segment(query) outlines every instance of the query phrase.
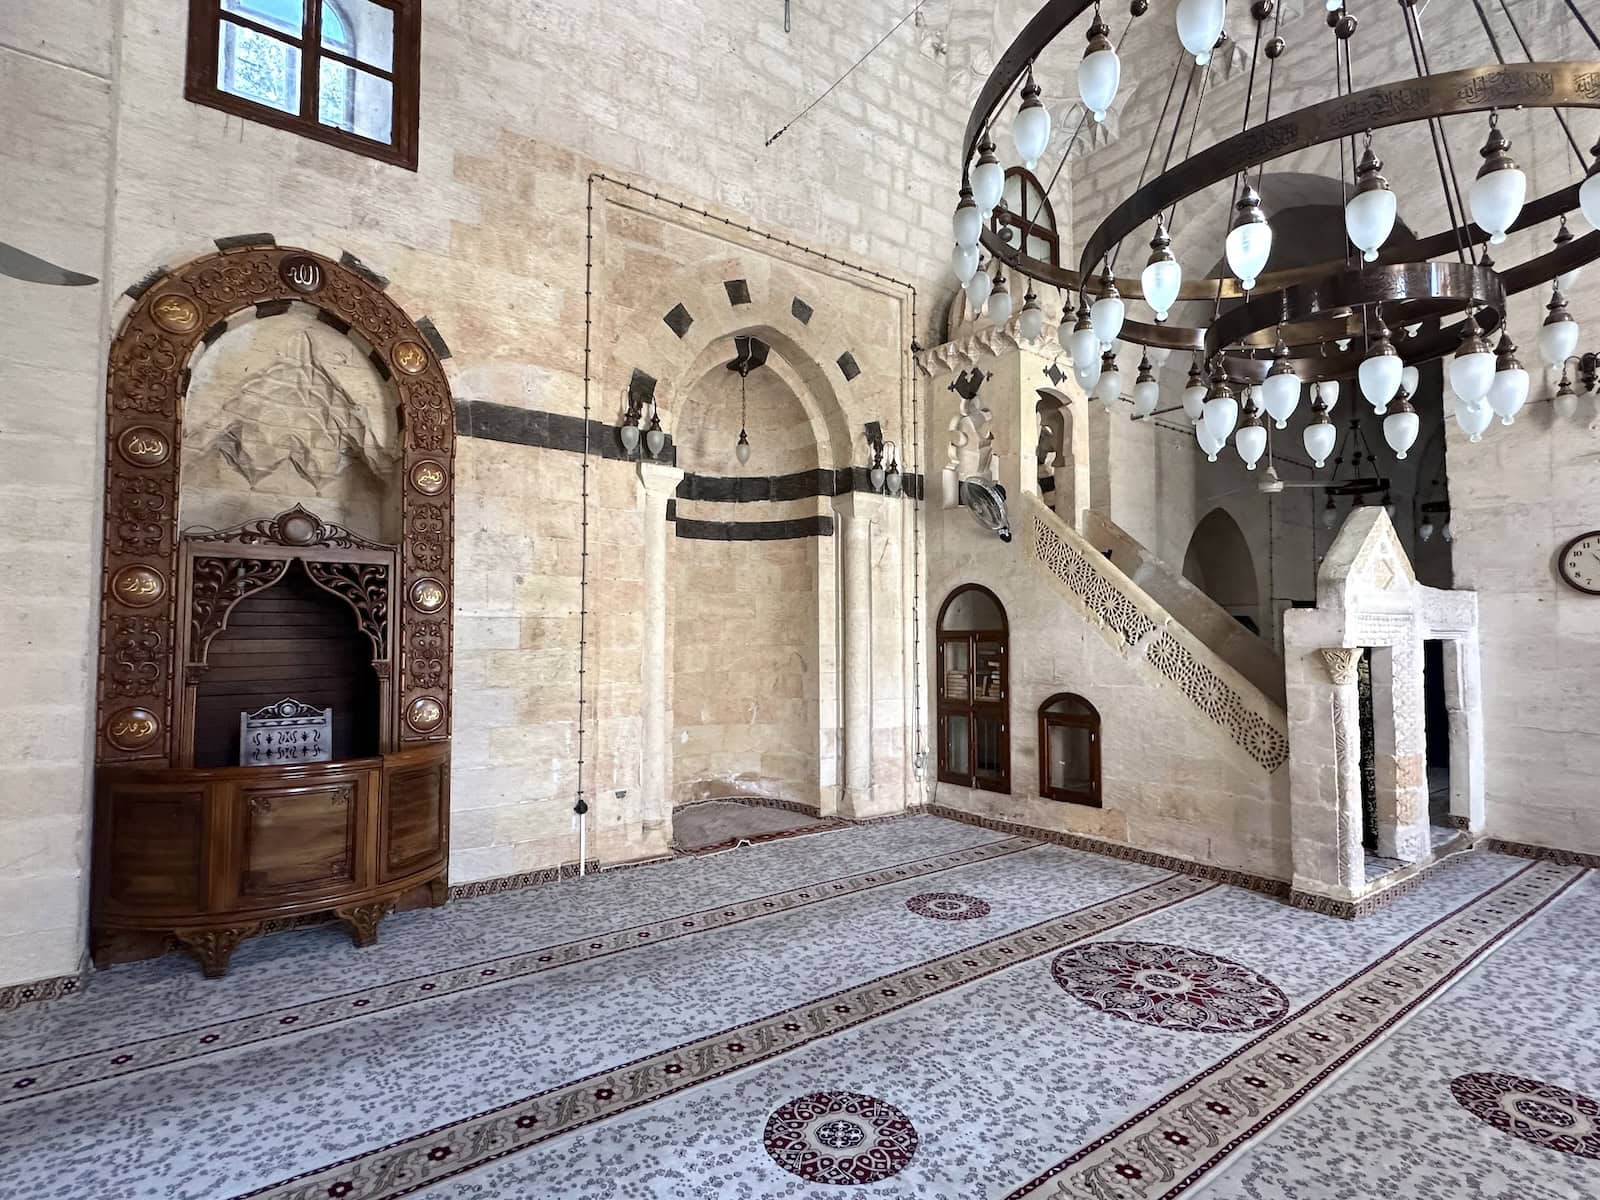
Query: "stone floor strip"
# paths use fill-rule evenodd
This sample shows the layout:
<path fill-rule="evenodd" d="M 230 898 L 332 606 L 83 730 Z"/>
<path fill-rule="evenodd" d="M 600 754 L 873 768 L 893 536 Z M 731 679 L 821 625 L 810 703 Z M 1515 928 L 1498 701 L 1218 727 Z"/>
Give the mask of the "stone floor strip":
<path fill-rule="evenodd" d="M 1329 1076 L 1444 989 L 1581 878 L 1583 870 L 1544 862 L 1522 870 L 1446 915 L 1098 1139 L 1006 1195 L 1005 1200 L 1158 1200 L 1179 1196 L 1216 1170 L 1227 1158 L 1302 1101 Z"/>
<path fill-rule="evenodd" d="M 797 886 L 793 888 L 552 945 L 376 985 L 367 988 L 37 1064 L 0 1070 L 0 1106 L 134 1074 L 167 1067 L 284 1036 L 294 1035 L 524 977 L 864 893 L 871 890 L 995 860 L 1040 846 L 1032 838 L 1008 837 L 991 842 Z"/>
<path fill-rule="evenodd" d="M 256 1200 L 393 1200 L 593 1124 L 598 1123 L 845 1032 L 1009 968 L 1033 960 L 1216 889 L 1217 885 L 1184 876 L 1172 876 L 940 957 L 466 1118 L 246 1194 Z"/>

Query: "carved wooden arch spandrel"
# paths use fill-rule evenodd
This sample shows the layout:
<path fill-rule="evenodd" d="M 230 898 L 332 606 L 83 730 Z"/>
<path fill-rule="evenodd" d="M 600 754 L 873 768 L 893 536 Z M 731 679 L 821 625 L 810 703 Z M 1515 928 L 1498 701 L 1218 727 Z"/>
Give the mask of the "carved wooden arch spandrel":
<path fill-rule="evenodd" d="M 177 525 L 183 399 L 190 361 L 210 333 L 235 314 L 260 304 L 295 300 L 313 306 L 365 343 L 396 393 L 404 429 L 399 596 L 444 597 L 429 609 L 410 602 L 399 605 L 398 730 L 402 744 L 447 738 L 450 727 L 451 606 L 448 593 L 453 581 L 454 409 L 448 382 L 427 340 L 409 316 L 367 278 L 330 259 L 292 246 L 255 246 L 206 255 L 163 274 L 144 290 L 111 344 L 107 374 L 107 443 L 100 657 L 97 696 L 97 761 L 175 760 L 180 540 Z M 132 670 L 108 650 L 137 617 L 141 662 L 159 668 Z"/>

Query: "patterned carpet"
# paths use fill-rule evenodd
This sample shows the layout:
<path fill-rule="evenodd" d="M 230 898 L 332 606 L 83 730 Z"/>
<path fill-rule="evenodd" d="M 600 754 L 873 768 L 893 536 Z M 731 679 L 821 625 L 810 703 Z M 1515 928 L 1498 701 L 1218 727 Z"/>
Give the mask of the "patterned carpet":
<path fill-rule="evenodd" d="M 1359 924 L 1317 916 L 1238 889 L 922 816 L 677 861 L 392 917 L 378 946 L 358 952 L 333 928 L 246 942 L 221 982 L 174 958 L 99 973 L 85 995 L 0 1015 L 0 1195 L 36 1198 L 434 1198 L 873 1197 L 1142 1200 L 1183 1195 L 1237 1198 L 1588 1197 L 1600 1195 L 1599 893 L 1583 870 L 1483 854 L 1457 859 L 1421 889 Z"/>

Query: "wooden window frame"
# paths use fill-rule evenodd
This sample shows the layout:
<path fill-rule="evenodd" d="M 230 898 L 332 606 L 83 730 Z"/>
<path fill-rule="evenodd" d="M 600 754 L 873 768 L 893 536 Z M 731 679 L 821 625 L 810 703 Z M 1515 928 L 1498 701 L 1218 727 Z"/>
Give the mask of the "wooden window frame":
<path fill-rule="evenodd" d="M 298 48 L 301 56 L 299 113 L 285 112 L 223 90 L 216 76 L 223 19 L 222 0 L 190 0 L 187 57 L 184 95 L 187 100 L 409 170 L 418 170 L 420 67 L 420 0 L 369 0 L 394 13 L 393 48 L 388 71 L 321 45 L 321 25 L 324 0 L 305 0 L 301 36 L 297 38 L 240 14 L 227 13 L 226 20 Z M 390 81 L 392 92 L 390 144 L 322 124 L 318 118 L 320 91 L 320 60 L 324 58 Z"/>
<path fill-rule="evenodd" d="M 1102 728 L 1098 709 L 1080 694 L 1062 692 L 1052 695 L 1041 704 L 1039 711 L 1039 746 L 1040 794 L 1044 799 L 1096 808 L 1103 808 L 1102 774 Z M 1090 791 L 1053 787 L 1050 781 L 1050 728 L 1056 727 L 1088 729 L 1090 734 Z M 1051 706 L 1062 701 L 1074 701 L 1089 709 L 1089 714 L 1050 712 Z"/>
<path fill-rule="evenodd" d="M 1052 266 L 1060 266 L 1060 238 L 1053 209 L 1044 186 L 1032 172 L 1021 166 L 1012 166 L 1005 172 L 1007 180 L 1014 177 L 1021 179 L 1020 192 L 1023 200 L 1022 213 L 1012 212 L 1009 208 L 995 211 L 994 218 L 997 229 L 1010 228 L 1016 231 L 1017 241 L 1015 248 L 1026 255 L 1027 240 L 1032 236 L 1047 242 L 1050 248 L 1049 261 Z M 1029 217 L 1026 200 L 1030 184 L 1038 193 L 1041 207 Z M 1038 223 L 1041 214 L 1049 220 L 1048 226 Z"/>
<path fill-rule="evenodd" d="M 1010 795 L 1011 790 L 1011 740 L 1009 728 L 1010 693 L 1009 678 L 1009 628 L 1004 607 L 992 591 L 977 584 L 967 584 L 954 589 L 941 605 L 936 624 L 936 701 L 937 723 L 936 772 L 938 780 L 973 789 Z M 946 631 L 943 627 L 949 607 L 960 595 L 973 591 L 988 597 L 1001 615 L 1001 626 L 977 630 Z M 1000 651 L 999 700 L 977 700 L 972 676 L 977 662 L 977 647 L 980 642 L 999 643 Z M 979 716 L 997 721 L 999 728 L 999 755 L 1003 772 L 997 777 L 978 776 L 976 735 Z M 967 698 L 952 700 L 946 696 L 944 664 L 946 644 L 966 643 L 969 682 Z M 963 775 L 950 770 L 946 757 L 949 717 L 963 715 L 968 718 L 968 772 Z"/>

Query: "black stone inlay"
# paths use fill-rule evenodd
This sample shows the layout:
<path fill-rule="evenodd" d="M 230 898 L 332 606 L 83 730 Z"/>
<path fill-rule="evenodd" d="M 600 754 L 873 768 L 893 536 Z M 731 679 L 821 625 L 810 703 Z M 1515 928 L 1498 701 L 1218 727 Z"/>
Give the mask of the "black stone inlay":
<path fill-rule="evenodd" d="M 636 368 L 631 373 L 628 393 L 630 406 L 642 412 L 653 400 L 657 382 L 655 378 Z"/>
<path fill-rule="evenodd" d="M 455 428 L 458 436 L 473 436 L 473 405 L 469 402 L 456 402 L 455 407 Z"/>
<path fill-rule="evenodd" d="M 852 381 L 861 374 L 861 370 L 851 352 L 847 351 L 836 361 L 846 381 Z"/>
<path fill-rule="evenodd" d="M 368 352 L 368 356 L 371 363 L 385 381 L 390 380 L 393 376 L 383 355 L 375 349 Z"/>
<path fill-rule="evenodd" d="M 226 251 L 255 246 L 276 246 L 275 236 L 269 233 L 257 233 L 214 238 L 214 243 L 219 251 Z"/>
<path fill-rule="evenodd" d="M 791 310 L 793 316 L 803 324 L 808 325 L 814 313 L 813 307 L 799 297 L 795 297 L 792 302 Z"/>
<path fill-rule="evenodd" d="M 416 321 L 417 328 L 437 357 L 442 361 L 453 357 L 450 349 L 432 321 L 429 317 L 425 316 Z"/>
<path fill-rule="evenodd" d="M 202 344 L 208 347 L 220 338 L 229 328 L 228 320 L 224 319 L 211 326 L 202 337 Z"/>
<path fill-rule="evenodd" d="M 580 417 L 518 408 L 487 401 L 462 401 L 457 404 L 457 430 L 473 438 L 581 453 L 584 447 L 584 420 Z M 588 430 L 590 455 L 617 461 L 654 461 L 670 465 L 676 462 L 676 448 L 669 434 L 660 456 L 652 460 L 643 446 L 630 455 L 622 446 L 619 427 L 591 419 Z"/>
<path fill-rule="evenodd" d="M 350 324 L 327 310 L 318 308 L 317 319 L 341 334 L 348 334 L 351 328 Z"/>
<path fill-rule="evenodd" d="M 361 260 L 349 252 L 345 251 L 341 253 L 340 263 L 379 289 L 386 290 L 391 281 L 369 267 Z"/>
<path fill-rule="evenodd" d="M 1046 376 L 1051 379 L 1052 383 L 1058 386 L 1068 377 L 1066 372 L 1063 371 L 1056 362 L 1052 361 L 1045 371 Z"/>
<path fill-rule="evenodd" d="M 663 317 L 664 321 L 679 339 L 684 337 L 693 323 L 693 317 L 680 301 Z"/>
<path fill-rule="evenodd" d="M 759 541 L 788 540 L 810 537 L 831 537 L 834 533 L 834 520 L 828 516 L 815 516 L 790 520 L 739 522 L 719 522 L 691 520 L 680 518 L 675 520 L 676 537 L 683 539 L 729 541 Z"/>
<path fill-rule="evenodd" d="M 743 279 L 734 279 L 723 282 L 731 305 L 736 306 L 751 304 L 751 297 L 747 281 Z"/>
<path fill-rule="evenodd" d="M 125 295 L 135 300 L 139 299 L 160 279 L 168 273 L 168 268 L 163 265 L 154 269 L 126 289 Z"/>
<path fill-rule="evenodd" d="M 283 314 L 289 311 L 294 302 L 288 299 L 260 302 L 254 307 L 257 318 L 264 318 Z"/>
<path fill-rule="evenodd" d="M 1048 493 L 1056 490 L 1056 482 L 1053 472 L 1048 475 L 1043 475 L 1039 477 L 1039 485 L 1041 493 Z"/>
<path fill-rule="evenodd" d="M 854 492 L 871 492 L 867 467 L 822 468 L 783 475 L 762 477 L 726 477 L 686 474 L 674 493 L 681 500 L 717 503 L 779 502 L 816 497 L 831 497 Z M 904 472 L 902 487 L 906 495 L 921 498 L 921 478 Z"/>
<path fill-rule="evenodd" d="M 669 499 L 666 508 L 666 519 L 670 522 L 676 521 L 676 499 Z"/>

